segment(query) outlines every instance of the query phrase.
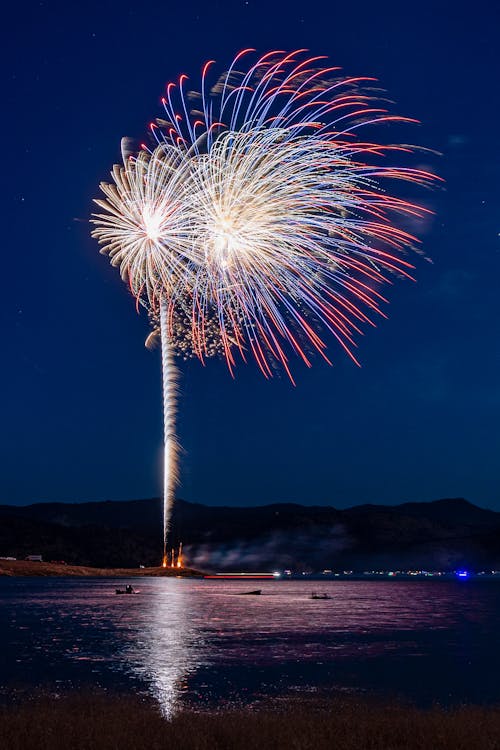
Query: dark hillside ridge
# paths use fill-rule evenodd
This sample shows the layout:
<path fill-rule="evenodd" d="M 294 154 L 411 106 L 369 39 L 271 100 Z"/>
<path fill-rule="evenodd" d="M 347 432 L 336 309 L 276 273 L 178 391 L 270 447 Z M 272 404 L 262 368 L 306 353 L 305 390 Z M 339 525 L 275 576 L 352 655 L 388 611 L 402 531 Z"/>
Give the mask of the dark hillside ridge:
<path fill-rule="evenodd" d="M 422 503 L 405 503 L 397 506 L 363 505 L 341 510 L 328 506 L 306 506 L 288 503 L 246 507 L 207 506 L 179 500 L 175 503 L 172 520 L 172 543 L 184 542 L 188 563 L 199 568 L 219 570 L 241 568 L 249 570 L 265 567 L 274 569 L 317 570 L 328 568 L 340 570 L 393 569 L 416 568 L 450 570 L 460 567 L 475 569 L 500 569 L 500 513 L 480 508 L 461 498 Z M 22 507 L 0 505 L 0 555 L 22 558 L 29 554 L 42 554 L 45 560 L 63 560 L 75 564 L 114 567 L 157 564 L 161 553 L 162 523 L 161 499 L 77 503 L 40 503 Z"/>

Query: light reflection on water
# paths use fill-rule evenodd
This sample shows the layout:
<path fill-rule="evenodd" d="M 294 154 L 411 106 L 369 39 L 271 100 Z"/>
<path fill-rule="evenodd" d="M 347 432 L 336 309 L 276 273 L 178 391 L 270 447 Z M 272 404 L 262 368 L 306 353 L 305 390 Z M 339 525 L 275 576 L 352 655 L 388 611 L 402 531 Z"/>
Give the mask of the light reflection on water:
<path fill-rule="evenodd" d="M 0 673 L 0 690 L 5 697 L 12 689 L 56 685 L 61 689 L 95 684 L 110 689 L 142 691 L 154 695 L 167 714 L 179 704 L 201 705 L 251 700 L 257 696 L 285 693 L 295 689 L 350 689 L 397 693 L 421 702 L 500 701 L 500 689 L 496 677 L 499 667 L 500 585 L 469 582 L 369 582 L 327 581 L 320 584 L 300 581 L 238 582 L 143 578 L 130 581 L 141 592 L 133 596 L 115 596 L 114 588 L 127 582 L 108 579 L 13 579 L 0 581 L 0 634 L 5 666 Z M 314 587 L 330 594 L 333 599 L 322 601 L 308 598 Z M 264 590 L 260 597 L 238 595 L 255 584 Z"/>
<path fill-rule="evenodd" d="M 170 715 L 177 704 L 181 693 L 187 688 L 187 677 L 201 665 L 202 657 L 202 641 L 196 624 L 189 615 L 189 592 L 183 584 L 176 581 L 164 581 L 162 585 L 155 585 L 148 593 L 142 585 L 139 596 L 144 595 L 141 609 L 137 615 L 141 620 L 142 625 L 135 637 L 128 641 L 121 654 L 121 658 L 124 670 L 129 670 L 145 684 L 149 686 L 149 690 L 157 699 L 166 715 Z"/>

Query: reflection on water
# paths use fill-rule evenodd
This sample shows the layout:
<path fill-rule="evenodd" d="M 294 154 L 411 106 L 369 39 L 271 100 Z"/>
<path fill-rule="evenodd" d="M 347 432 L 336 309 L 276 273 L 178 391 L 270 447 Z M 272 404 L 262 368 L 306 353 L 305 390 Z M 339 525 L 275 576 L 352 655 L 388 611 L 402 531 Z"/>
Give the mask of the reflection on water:
<path fill-rule="evenodd" d="M 330 593 L 331 600 L 310 600 L 312 583 L 289 581 L 258 582 L 263 596 L 239 596 L 248 583 L 175 579 L 137 579 L 131 583 L 141 591 L 135 596 L 116 596 L 114 579 L 9 579 L 0 581 L 0 641 L 3 645 L 4 666 L 0 674 L 0 690 L 5 699 L 14 690 L 49 686 L 64 689 L 97 685 L 104 689 L 141 691 L 154 695 L 167 715 L 178 705 L 209 705 L 251 701 L 259 696 L 288 693 L 292 690 L 323 689 L 373 690 L 399 694 L 421 702 L 500 701 L 500 687 L 496 676 L 500 667 L 500 587 L 499 583 L 455 582 L 321 582 L 321 590 Z"/>
<path fill-rule="evenodd" d="M 185 586 L 179 585 L 176 580 L 173 584 L 153 587 L 149 596 L 144 596 L 140 613 L 137 614 L 143 624 L 135 638 L 129 640 L 120 655 L 123 668 L 128 670 L 146 684 L 161 706 L 164 713 L 169 716 L 177 704 L 180 693 L 186 690 L 188 675 L 195 671 L 200 662 L 199 641 L 196 626 L 188 614 L 188 603 L 185 599 L 190 595 Z"/>

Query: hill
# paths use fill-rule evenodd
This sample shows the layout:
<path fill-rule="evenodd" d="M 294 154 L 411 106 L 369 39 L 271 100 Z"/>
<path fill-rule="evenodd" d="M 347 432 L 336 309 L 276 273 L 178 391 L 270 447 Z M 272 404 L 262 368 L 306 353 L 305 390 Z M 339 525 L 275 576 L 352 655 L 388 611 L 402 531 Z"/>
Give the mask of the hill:
<path fill-rule="evenodd" d="M 24 560 L 6 560 L 0 559 L 0 576 L 17 577 L 117 577 L 125 578 L 136 577 L 189 577 L 201 575 L 198 571 L 186 568 L 178 569 L 172 569 L 160 567 L 142 568 L 102 568 L 71 565 L 55 562 L 32 562 Z"/>
<path fill-rule="evenodd" d="M 290 568 L 295 570 L 403 568 L 450 569 L 464 567 L 485 569 L 500 568 L 500 513 L 480 508 L 463 499 L 445 499 L 427 503 L 407 503 L 396 506 L 363 505 L 341 510 L 328 506 L 305 506 L 297 504 L 275 504 L 252 507 L 207 506 L 177 500 L 172 519 L 173 543 L 184 542 L 187 563 L 199 569 L 227 569 Z M 115 502 L 70 503 L 40 503 L 22 507 L 0 505 L 0 555 L 23 558 L 29 554 L 42 554 L 45 560 L 61 560 L 78 565 L 116 568 L 157 565 L 161 551 L 161 501 L 156 499 Z"/>

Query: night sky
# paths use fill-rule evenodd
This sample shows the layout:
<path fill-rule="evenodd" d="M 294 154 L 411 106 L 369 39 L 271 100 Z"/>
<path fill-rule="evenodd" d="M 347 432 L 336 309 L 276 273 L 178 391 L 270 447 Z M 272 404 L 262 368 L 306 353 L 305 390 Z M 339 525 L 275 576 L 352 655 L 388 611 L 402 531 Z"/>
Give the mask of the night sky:
<path fill-rule="evenodd" d="M 205 59 L 216 58 L 222 71 L 241 48 L 274 49 L 309 48 L 313 54 L 326 54 L 349 75 L 375 75 L 397 104 L 395 111 L 423 122 L 400 135 L 443 153 L 427 162 L 446 179 L 446 190 L 420 193 L 423 201 L 436 215 L 421 230 L 425 251 L 433 263 L 417 258 L 417 283 L 399 282 L 390 290 L 389 318 L 359 340 L 360 370 L 331 342 L 332 368 L 316 357 L 313 370 L 294 360 L 295 388 L 284 375 L 267 382 L 254 365 L 240 366 L 234 381 L 221 361 L 183 363 L 179 432 L 183 449 L 181 497 L 186 500 L 231 505 L 287 501 L 345 506 L 366 502 L 393 503 L 459 496 L 499 511 L 500 399 L 499 315 L 500 241 L 499 77 L 498 46 L 500 14 L 491 2 L 404 3 L 256 0 L 204 3 L 91 2 L 12 3 L 3 16 L 3 165 L 1 435 L 0 503 L 141 498 L 160 495 L 162 430 L 160 355 L 143 348 L 148 326 L 115 271 L 90 237 L 88 220 L 99 183 L 118 159 L 121 136 L 142 139 L 148 122 L 161 113 L 159 101 L 166 83 L 185 71 L 195 81 Z"/>

